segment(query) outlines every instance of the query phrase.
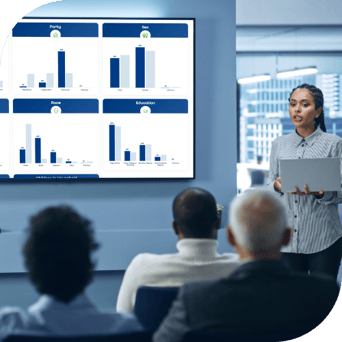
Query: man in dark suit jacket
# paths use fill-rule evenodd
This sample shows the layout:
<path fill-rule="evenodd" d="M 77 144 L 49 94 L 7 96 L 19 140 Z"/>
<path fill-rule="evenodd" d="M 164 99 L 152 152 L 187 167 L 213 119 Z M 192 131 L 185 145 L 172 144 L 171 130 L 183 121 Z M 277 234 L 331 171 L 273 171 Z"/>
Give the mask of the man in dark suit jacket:
<path fill-rule="evenodd" d="M 186 283 L 181 289 L 169 313 L 154 336 L 153 342 L 172 342 L 181 341 L 187 331 L 201 329 L 220 332 L 243 333 L 269 333 L 308 332 L 313 329 L 323 321 L 332 309 L 338 297 L 339 289 L 336 280 L 324 275 L 318 276 L 312 276 L 302 273 L 297 273 L 288 268 L 281 260 L 281 246 L 285 246 L 289 243 L 291 236 L 291 229 L 286 226 L 286 213 L 282 202 L 269 191 L 255 190 L 235 198 L 230 209 L 230 225 L 227 229 L 228 240 L 245 262 L 228 276 L 217 280 Z"/>

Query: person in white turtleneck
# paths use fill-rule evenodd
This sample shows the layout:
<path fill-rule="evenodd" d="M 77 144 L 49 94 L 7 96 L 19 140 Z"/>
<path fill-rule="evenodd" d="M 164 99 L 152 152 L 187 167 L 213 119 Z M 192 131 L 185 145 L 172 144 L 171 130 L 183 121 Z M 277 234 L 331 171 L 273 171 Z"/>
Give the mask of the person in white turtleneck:
<path fill-rule="evenodd" d="M 206 190 L 195 188 L 189 188 L 177 195 L 173 202 L 173 218 L 172 227 L 179 240 L 176 246 L 179 253 L 160 255 L 145 253 L 136 256 L 126 270 L 117 300 L 117 312 L 133 312 L 134 308 L 136 293 L 140 286 L 169 287 L 178 287 L 189 281 L 216 279 L 227 276 L 242 263 L 239 258 L 238 254 L 233 253 L 217 254 L 217 230 L 221 224 L 217 214 L 215 198 Z"/>

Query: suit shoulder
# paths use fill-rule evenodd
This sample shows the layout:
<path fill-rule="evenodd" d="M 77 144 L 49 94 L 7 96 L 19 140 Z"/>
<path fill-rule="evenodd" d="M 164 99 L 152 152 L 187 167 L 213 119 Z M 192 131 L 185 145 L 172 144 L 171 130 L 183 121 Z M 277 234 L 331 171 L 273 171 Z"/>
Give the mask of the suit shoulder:
<path fill-rule="evenodd" d="M 296 273 L 297 280 L 303 283 L 308 285 L 308 289 L 317 293 L 315 294 L 322 294 L 326 298 L 333 298 L 337 299 L 338 295 L 340 289 L 335 279 L 327 275 L 321 274 L 317 274 L 309 276 L 301 273 Z"/>
<path fill-rule="evenodd" d="M 223 278 L 219 278 L 221 279 L 213 279 L 197 281 L 193 281 L 187 282 L 183 285 L 182 289 L 183 294 L 186 296 L 188 293 L 192 295 L 196 295 L 198 292 L 201 296 L 202 292 L 210 291 L 212 290 L 220 284 Z"/>

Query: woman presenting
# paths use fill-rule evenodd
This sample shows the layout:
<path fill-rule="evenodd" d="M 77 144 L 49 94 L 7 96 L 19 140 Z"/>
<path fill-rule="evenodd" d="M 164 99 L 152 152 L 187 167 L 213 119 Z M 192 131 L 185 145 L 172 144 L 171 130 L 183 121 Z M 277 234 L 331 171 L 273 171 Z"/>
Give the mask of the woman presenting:
<path fill-rule="evenodd" d="M 326 133 L 323 108 L 324 99 L 321 90 L 311 85 L 303 84 L 292 90 L 289 100 L 289 112 L 291 120 L 295 127 L 295 132 L 275 139 L 272 146 L 268 184 L 269 189 L 278 193 L 285 201 L 287 212 L 288 223 L 292 228 L 292 236 L 290 244 L 282 249 L 282 260 L 295 270 L 313 273 L 323 273 L 328 274 L 336 278 L 338 273 L 342 255 L 342 227 L 339 217 L 338 204 L 342 202 L 342 191 L 311 192 L 305 184 L 303 193 L 296 187 L 292 193 L 282 193 L 281 188 L 281 180 L 279 176 L 279 159 L 342 157 L 342 139 L 335 135 Z"/>

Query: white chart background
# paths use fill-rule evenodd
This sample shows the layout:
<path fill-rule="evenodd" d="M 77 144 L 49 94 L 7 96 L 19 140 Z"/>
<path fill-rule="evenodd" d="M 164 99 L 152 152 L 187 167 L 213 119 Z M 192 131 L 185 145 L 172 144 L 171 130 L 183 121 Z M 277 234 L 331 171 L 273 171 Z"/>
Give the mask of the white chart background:
<path fill-rule="evenodd" d="M 92 173 L 99 168 L 99 114 L 62 114 L 58 117 L 54 117 L 50 114 L 13 114 L 13 121 L 14 159 L 14 168 L 22 173 L 37 173 L 37 171 L 43 173 L 47 172 L 54 173 Z M 19 159 L 19 151 L 21 147 L 26 147 L 26 124 L 32 124 L 32 139 L 31 143 L 32 149 L 32 161 L 35 162 L 35 154 L 34 150 L 35 142 L 35 138 L 38 134 L 41 139 L 41 159 L 47 159 L 48 164 L 20 164 Z M 63 163 L 58 166 L 53 166 L 50 162 L 50 153 L 53 148 L 57 153 L 57 158 L 63 158 Z M 65 164 L 66 159 L 79 162 L 77 164 Z M 87 164 L 87 166 L 80 164 L 83 160 L 94 162 L 91 164 Z"/>
<path fill-rule="evenodd" d="M 159 171 L 187 171 L 189 166 L 189 136 L 188 132 L 189 122 L 189 114 L 152 114 L 145 118 L 140 114 L 103 114 L 103 147 L 104 153 L 103 157 L 105 170 L 118 171 L 125 171 L 127 177 L 151 177 L 150 172 Z M 121 127 L 121 162 L 118 164 L 111 164 L 109 160 L 109 126 L 111 122 Z M 142 143 L 152 145 L 152 164 L 139 164 L 139 147 Z M 124 152 L 127 148 L 132 152 L 136 152 L 136 163 L 132 166 L 124 162 Z M 162 155 L 167 155 L 167 163 L 162 165 L 154 161 L 154 158 L 157 154 Z M 172 164 L 172 158 L 180 164 Z"/>
<path fill-rule="evenodd" d="M 193 177 L 193 50 L 193 30 L 192 21 L 187 22 L 189 29 L 189 38 L 152 38 L 148 39 L 136 38 L 102 38 L 102 25 L 109 20 L 84 20 L 82 22 L 97 22 L 99 26 L 99 38 L 58 38 L 10 37 L 10 51 L 6 58 L 11 62 L 6 72 L 9 82 L 4 80 L 4 85 L 8 84 L 11 118 L 10 122 L 9 175 L 24 173 L 31 174 L 50 173 L 54 174 L 93 173 L 105 178 L 184 178 Z M 141 98 L 164 98 L 187 99 L 189 104 L 189 114 L 154 114 L 153 120 L 138 123 L 133 118 L 141 114 L 122 115 L 102 114 L 102 100 L 107 97 L 122 98 L 137 98 L 136 94 Z M 48 114 L 12 114 L 12 101 L 16 98 L 98 98 L 100 114 L 75 114 L 76 120 L 72 121 L 70 113 L 60 123 Z M 146 51 L 155 51 L 155 75 L 156 87 L 174 86 L 173 91 L 157 88 L 144 90 L 135 88 L 135 48 L 142 44 Z M 50 153 L 53 148 L 57 153 L 57 158 L 63 158 L 63 165 L 54 167 L 49 163 L 39 166 L 34 163 L 24 167 L 19 161 L 19 150 L 26 145 L 26 123 L 32 123 L 32 159 L 34 155 L 34 139 L 37 134 L 42 138 L 42 159 L 50 160 Z M 73 73 L 74 85 L 82 84 L 84 88 L 63 89 L 57 88 L 41 88 L 19 89 L 20 85 L 27 84 L 27 74 L 35 74 L 35 88 L 41 80 L 47 81 L 46 73 L 54 73 L 54 85 L 58 88 L 58 52 L 62 49 L 66 52 L 66 73 Z M 110 58 L 114 55 L 130 55 L 130 83 L 132 88 L 122 90 L 110 89 Z M 117 166 L 109 163 L 109 122 L 113 122 L 122 127 L 122 162 Z M 135 164 L 130 168 L 124 162 L 124 150 L 128 148 L 135 153 L 139 164 L 139 147 L 142 142 L 152 145 L 152 165 Z M 79 163 L 83 160 L 94 162 L 88 168 L 80 164 L 65 164 L 66 158 Z M 154 164 L 155 154 L 167 155 L 167 163 Z M 28 23 L 43 22 L 50 23 L 49 18 L 39 20 L 21 20 Z M 119 19 L 116 23 L 136 23 L 142 21 Z M 152 21 L 147 19 L 146 23 L 151 22 L 170 23 L 169 20 Z M 180 164 L 170 164 L 171 157 Z M 63 20 L 63 22 L 81 22 L 72 20 Z M 175 20 L 175 24 L 185 22 Z M 92 122 L 91 117 L 97 117 Z M 81 120 L 81 126 L 77 120 Z"/>
<path fill-rule="evenodd" d="M 103 87 L 105 94 L 126 95 L 138 96 L 145 95 L 151 96 L 160 95 L 168 96 L 171 95 L 187 95 L 189 91 L 189 80 L 191 76 L 189 70 L 189 55 L 190 49 L 189 38 L 151 38 L 147 39 L 139 38 L 103 38 Z M 136 73 L 135 72 L 135 48 L 140 45 L 145 48 L 145 56 L 147 51 L 155 51 L 155 88 L 135 88 Z M 130 55 L 130 88 L 110 88 L 110 60 L 113 56 L 120 57 L 120 55 Z M 160 89 L 166 85 L 173 90 Z"/>
<path fill-rule="evenodd" d="M 37 38 L 13 37 L 13 90 L 15 94 L 41 94 L 56 95 L 79 94 L 85 95 L 98 93 L 98 68 L 99 42 L 98 38 L 60 38 L 56 40 L 52 38 Z M 68 89 L 58 88 L 58 51 L 65 50 L 65 72 L 73 74 L 73 88 Z M 54 73 L 54 87 L 50 91 L 38 88 L 38 83 L 42 80 L 46 81 L 46 73 Z M 18 88 L 23 84 L 27 85 L 27 74 L 35 74 L 35 88 L 25 89 Z M 78 87 L 82 84 L 82 88 Z"/>

